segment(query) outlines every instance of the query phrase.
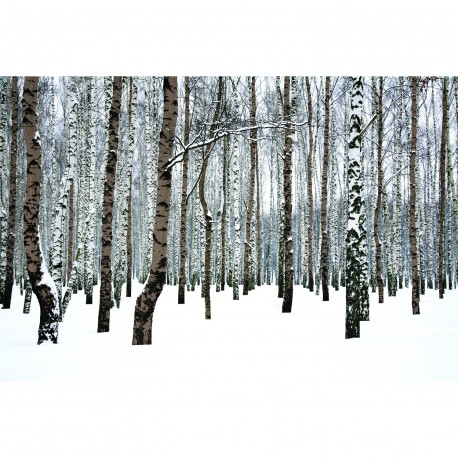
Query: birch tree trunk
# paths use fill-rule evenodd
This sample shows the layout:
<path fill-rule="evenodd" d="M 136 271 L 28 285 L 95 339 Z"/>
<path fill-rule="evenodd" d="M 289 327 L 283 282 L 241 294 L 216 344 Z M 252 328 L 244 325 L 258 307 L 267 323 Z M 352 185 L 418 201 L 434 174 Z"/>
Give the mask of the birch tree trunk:
<path fill-rule="evenodd" d="M 377 185 L 377 202 L 374 214 L 374 237 L 376 248 L 376 275 L 377 279 L 379 303 L 384 303 L 384 284 L 382 274 L 382 246 L 379 233 L 379 227 L 380 217 L 382 210 L 383 177 L 382 151 L 383 133 L 383 83 L 383 79 L 381 76 L 379 82 L 379 90 L 377 107 L 378 121 L 377 159 L 377 168 L 378 172 Z"/>
<path fill-rule="evenodd" d="M 244 250 L 244 268 L 243 295 L 248 295 L 249 287 L 249 253 L 255 248 L 250 246 L 250 240 L 253 210 L 254 198 L 256 157 L 257 155 L 257 129 L 252 129 L 250 136 L 250 182 L 248 200 L 248 206 L 246 218 L 246 224 Z M 256 95 L 255 91 L 256 77 L 251 77 L 250 92 L 250 122 L 252 126 L 256 125 Z"/>
<path fill-rule="evenodd" d="M 367 256 L 363 183 L 363 176 L 361 172 L 362 155 L 361 146 L 363 93 L 363 77 L 352 77 L 351 113 L 350 124 L 347 183 L 348 187 L 348 218 L 346 242 L 347 246 L 346 263 L 346 318 L 345 339 L 360 337 L 360 321 L 369 319 L 369 302 L 367 278 Z"/>
<path fill-rule="evenodd" d="M 139 345 L 152 344 L 152 320 L 155 306 L 163 288 L 166 278 L 167 250 L 167 230 L 169 215 L 169 209 L 171 193 L 171 170 L 166 167 L 171 157 L 178 113 L 177 90 L 177 77 L 166 76 L 163 80 L 163 90 L 164 96 L 162 128 L 160 135 L 157 182 L 156 215 L 153 238 L 153 253 L 149 277 L 142 293 L 138 296 L 135 309 L 132 345 Z"/>
<path fill-rule="evenodd" d="M 447 136 L 448 115 L 447 106 L 447 78 L 444 76 L 443 85 L 442 110 L 443 108 L 440 154 L 439 182 L 440 186 L 439 203 L 439 260 L 439 298 L 442 299 L 444 294 L 445 274 L 444 264 L 445 248 L 445 216 L 446 194 L 445 186 L 446 182 L 445 165 L 446 160 Z"/>
<path fill-rule="evenodd" d="M 211 272 L 211 249 L 212 229 L 213 219 L 209 210 L 205 194 L 205 181 L 209 157 L 214 145 L 215 144 L 211 143 L 206 147 L 202 166 L 202 170 L 199 181 L 199 196 L 205 220 L 204 258 L 204 274 L 202 280 L 202 286 L 205 302 L 205 319 L 211 319 L 211 305 L 210 294 Z M 213 120 L 210 130 L 210 139 L 213 138 L 220 110 L 222 95 L 223 82 L 222 77 L 218 77 L 218 91 Z"/>
<path fill-rule="evenodd" d="M 27 270 L 33 293 L 37 296 L 40 307 L 40 322 L 38 330 L 38 344 L 45 342 L 57 343 L 58 337 L 59 311 L 56 288 L 46 266 L 42 253 L 39 229 L 39 213 L 41 170 L 41 152 L 40 139 L 37 129 L 37 117 L 36 113 L 37 107 L 38 77 L 29 77 L 25 77 L 23 97 L 22 101 L 23 127 L 24 138 L 27 150 L 27 175 L 26 198 L 24 208 L 24 240 L 27 262 Z"/>
<path fill-rule="evenodd" d="M 178 304 L 185 304 L 186 265 L 186 253 L 187 231 L 187 227 L 186 223 L 187 219 L 187 197 L 188 175 L 188 168 L 189 156 L 188 151 L 185 151 L 183 157 L 181 201 L 180 246 L 180 268 L 178 294 Z M 188 75 L 185 79 L 185 103 L 184 126 L 184 144 L 189 145 L 190 129 L 190 83 Z"/>
<path fill-rule="evenodd" d="M 0 80 L 0 303 L 3 303 L 3 298 L 5 290 L 5 282 L 7 262 L 6 256 L 8 237 L 7 196 L 8 170 L 8 152 L 7 141 L 9 127 L 8 124 L 8 107 L 9 77 L 1 77 Z"/>
<path fill-rule="evenodd" d="M 330 77 L 326 77 L 325 84 L 325 114 L 324 137 L 323 167 L 322 174 L 321 210 L 321 235 L 322 239 L 321 248 L 321 271 L 322 283 L 323 301 L 329 301 L 328 268 L 328 254 L 327 231 L 327 213 L 328 183 L 329 157 L 329 122 L 330 118 L 329 114 L 330 96 Z"/>
<path fill-rule="evenodd" d="M 283 181 L 285 201 L 284 224 L 284 232 L 283 239 L 285 258 L 285 279 L 282 309 L 282 313 L 291 313 L 293 296 L 293 253 L 292 230 L 292 145 L 291 122 L 290 89 L 290 77 L 285 76 L 284 81 L 284 103 L 283 101 L 284 115 L 283 117 L 286 124 L 285 135 L 284 160 L 283 173 Z"/>
<path fill-rule="evenodd" d="M 228 235 L 227 207 L 228 199 L 228 172 L 227 168 L 228 156 L 228 139 L 226 136 L 223 140 L 223 165 L 222 180 L 223 188 L 222 193 L 223 205 L 223 209 L 221 219 L 221 284 L 220 288 L 223 292 L 225 288 L 226 278 L 226 238 Z M 229 240 L 227 244 L 228 246 L 231 241 Z"/>
<path fill-rule="evenodd" d="M 411 145 L 409 170 L 410 178 L 410 192 L 409 233 L 411 250 L 412 268 L 411 266 L 412 278 L 412 308 L 413 314 L 420 314 L 420 308 L 419 304 L 420 300 L 419 287 L 418 262 L 417 243 L 415 212 L 416 206 L 416 193 L 415 170 L 417 139 L 417 107 L 418 77 L 411 77 L 411 96 L 412 100 L 411 115 Z"/>
<path fill-rule="evenodd" d="M 98 332 L 108 332 L 110 325 L 110 310 L 112 306 L 112 217 L 116 166 L 117 158 L 118 140 L 119 120 L 121 100 L 121 88 L 122 81 L 121 77 L 114 77 L 113 84 L 113 94 L 112 103 L 110 111 L 109 132 L 109 148 L 105 172 L 103 207 L 102 244 L 101 275 L 100 298 L 98 320 Z"/>
<path fill-rule="evenodd" d="M 308 241 L 308 287 L 310 292 L 313 292 L 314 288 L 313 261 L 313 239 L 312 235 L 313 221 L 313 196 L 312 175 L 313 137 L 313 129 L 312 125 L 313 119 L 313 109 L 309 76 L 307 76 L 306 79 L 307 101 L 308 107 L 308 138 L 309 144 L 307 162 L 307 181 L 308 203 L 308 229 L 307 233 Z"/>
<path fill-rule="evenodd" d="M 8 238 L 7 242 L 6 271 L 5 287 L 3 299 L 3 308 L 8 309 L 10 308 L 13 285 L 14 280 L 13 275 L 14 247 L 15 241 L 15 224 L 16 202 L 16 166 L 17 148 L 18 126 L 18 77 L 12 77 L 12 122 L 11 145 L 10 176 L 9 203 Z"/>

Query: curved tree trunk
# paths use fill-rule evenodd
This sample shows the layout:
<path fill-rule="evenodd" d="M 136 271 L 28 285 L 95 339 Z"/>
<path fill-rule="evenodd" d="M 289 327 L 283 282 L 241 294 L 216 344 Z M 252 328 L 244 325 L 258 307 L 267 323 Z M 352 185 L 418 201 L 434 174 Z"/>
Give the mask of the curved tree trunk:
<path fill-rule="evenodd" d="M 156 215 L 153 236 L 153 253 L 150 270 L 149 278 L 142 292 L 137 299 L 135 310 L 133 330 L 133 345 L 152 344 L 152 320 L 156 303 L 162 291 L 166 278 L 167 256 L 167 235 L 171 189 L 171 181 L 172 177 L 171 170 L 166 167 L 171 157 L 178 113 L 177 90 L 177 77 L 165 76 L 163 82 L 163 90 L 164 96 L 162 128 L 160 135 L 157 182 Z"/>
<path fill-rule="evenodd" d="M 18 123 L 18 98 L 17 77 L 12 77 L 12 125 L 11 148 L 10 177 L 9 204 L 9 214 L 7 250 L 7 259 L 6 272 L 5 287 L 3 299 L 3 308 L 8 309 L 10 308 L 13 285 L 14 280 L 13 275 L 14 248 L 15 238 L 15 223 L 16 201 L 16 167 L 17 145 Z"/>
<path fill-rule="evenodd" d="M 41 152 L 40 139 L 37 129 L 37 113 L 38 77 L 25 77 L 22 105 L 24 139 L 27 151 L 27 175 L 26 196 L 24 208 L 24 240 L 27 262 L 27 270 L 33 293 L 37 296 L 40 307 L 40 322 L 38 332 L 38 344 L 45 342 L 57 343 L 58 335 L 59 311 L 56 287 L 49 273 L 43 258 L 40 240 L 39 227 L 41 164 Z"/>
<path fill-rule="evenodd" d="M 115 176 L 117 157 L 120 105 L 121 107 L 121 77 L 114 77 L 113 86 L 113 94 L 112 103 L 110 111 L 109 130 L 109 148 L 107 161 L 106 165 L 103 202 L 102 246 L 101 267 L 101 277 L 100 296 L 98 320 L 98 332 L 108 332 L 110 324 L 110 310 L 112 305 L 112 216 L 115 182 Z"/>

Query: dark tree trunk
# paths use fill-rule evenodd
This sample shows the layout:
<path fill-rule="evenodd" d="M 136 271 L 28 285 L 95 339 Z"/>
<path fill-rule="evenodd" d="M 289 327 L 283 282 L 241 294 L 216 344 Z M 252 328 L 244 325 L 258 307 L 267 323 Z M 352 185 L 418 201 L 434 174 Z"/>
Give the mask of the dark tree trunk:
<path fill-rule="evenodd" d="M 53 343 L 57 343 L 58 336 L 59 310 L 57 298 L 57 290 L 47 269 L 42 255 L 39 230 L 40 193 L 41 169 L 41 148 L 39 135 L 37 129 L 37 110 L 38 77 L 25 77 L 22 104 L 23 123 L 22 123 L 27 154 L 27 173 L 26 196 L 24 207 L 24 240 L 27 262 L 27 270 L 33 293 L 37 296 L 40 307 L 40 322 L 38 332 L 38 344 L 48 341 Z"/>
<path fill-rule="evenodd" d="M 284 180 L 285 211 L 284 236 L 283 242 L 285 249 L 285 280 L 282 309 L 282 313 L 291 313 L 293 296 L 293 255 L 292 232 L 292 145 L 291 122 L 290 89 L 290 77 L 285 77 L 284 82 L 284 121 L 286 122 L 285 135 L 284 164 L 283 172 Z"/>
<path fill-rule="evenodd" d="M 307 181 L 308 203 L 308 208 L 309 212 L 308 219 L 308 229 L 307 233 L 308 241 L 308 287 L 310 292 L 313 292 L 314 288 L 313 261 L 313 239 L 312 235 L 313 219 L 313 202 L 312 179 L 312 164 L 313 142 L 313 138 L 312 117 L 313 113 L 310 83 L 309 77 L 306 77 L 306 83 L 308 107 L 308 132 L 309 148 L 307 160 Z"/>
<path fill-rule="evenodd" d="M 380 77 L 380 82 L 378 102 L 378 129 L 377 152 L 378 182 L 377 189 L 377 201 L 374 214 L 374 237 L 376 249 L 376 274 L 378 289 L 379 303 L 384 303 L 384 284 L 382 274 L 382 246 L 379 234 L 379 221 L 382 207 L 383 179 L 382 152 L 383 130 L 383 114 L 382 110 L 383 96 L 383 77 Z"/>
<path fill-rule="evenodd" d="M 447 78 L 445 76 L 443 82 L 443 88 L 442 107 L 443 111 L 442 122 L 442 128 L 440 152 L 440 160 L 439 177 L 440 191 L 439 224 L 439 283 L 439 298 L 443 298 L 444 293 L 445 277 L 444 261 L 445 253 L 445 216 L 446 194 L 445 186 L 446 182 L 445 172 L 446 164 L 447 132 L 448 123 L 447 100 Z"/>
<path fill-rule="evenodd" d="M 322 179 L 321 206 L 321 235 L 322 239 L 321 250 L 321 278 L 323 297 L 323 301 L 329 301 L 328 270 L 328 257 L 327 234 L 327 206 L 329 158 L 329 125 L 330 85 L 330 77 L 326 77 L 325 84 L 325 115 L 324 138 L 323 166 Z"/>
<path fill-rule="evenodd" d="M 98 320 L 98 332 L 108 332 L 110 325 L 110 312 L 112 305 L 112 216 L 115 182 L 115 176 L 117 159 L 119 120 L 121 101 L 122 78 L 118 76 L 114 77 L 112 105 L 110 110 L 109 127 L 108 155 L 105 172 L 104 192 L 103 203 L 102 245 L 100 298 Z"/>
<path fill-rule="evenodd" d="M 178 304 L 185 304 L 186 266 L 186 252 L 187 230 L 186 224 L 187 210 L 188 160 L 188 151 L 185 151 L 183 155 L 182 182 L 181 218 L 180 235 L 180 268 L 178 294 Z M 190 105 L 190 90 L 189 77 L 185 77 L 185 108 L 184 131 L 184 144 L 189 145 L 190 125 Z"/>
<path fill-rule="evenodd" d="M 128 211 L 127 234 L 126 238 L 127 248 L 127 274 L 126 293 L 126 297 L 131 297 L 132 283 L 132 175 L 131 173 L 129 182 L 128 201 Z"/>
<path fill-rule="evenodd" d="M 205 302 L 205 319 L 211 319 L 210 280 L 211 282 L 211 252 L 212 224 L 213 222 L 212 217 L 209 212 L 207 202 L 205 196 L 205 182 L 209 156 L 213 146 L 213 142 L 207 145 L 202 166 L 202 172 L 199 181 L 199 196 L 202 207 L 205 220 L 205 235 L 204 258 L 204 275 L 202 281 L 202 289 Z M 213 138 L 217 120 L 220 112 L 222 93 L 223 81 L 222 77 L 219 77 L 218 84 L 218 91 L 217 98 L 213 120 L 210 130 L 210 138 Z"/>
<path fill-rule="evenodd" d="M 163 84 L 164 101 L 163 108 L 163 119 L 159 145 L 157 191 L 155 222 L 153 237 L 152 258 L 149 277 L 144 289 L 137 299 L 134 318 L 132 345 L 143 345 L 152 343 L 152 322 L 154 310 L 158 299 L 163 289 L 166 278 L 167 258 L 167 234 L 171 193 L 171 171 L 168 167 L 168 163 L 171 158 L 178 112 L 177 91 L 177 77 L 165 76 Z"/>
<path fill-rule="evenodd" d="M 10 309 L 12 291 L 14 280 L 13 270 L 14 258 L 15 228 L 16 196 L 16 167 L 17 145 L 18 123 L 18 102 L 17 77 L 12 77 L 12 125 L 11 148 L 10 177 L 9 204 L 8 241 L 7 239 L 7 259 L 6 272 L 5 287 L 3 299 L 3 308 Z"/>

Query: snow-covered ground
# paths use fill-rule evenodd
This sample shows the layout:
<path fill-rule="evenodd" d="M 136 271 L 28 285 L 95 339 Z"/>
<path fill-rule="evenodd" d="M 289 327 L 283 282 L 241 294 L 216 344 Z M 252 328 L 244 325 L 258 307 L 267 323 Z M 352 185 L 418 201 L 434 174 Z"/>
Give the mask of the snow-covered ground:
<path fill-rule="evenodd" d="M 134 283 L 132 299 L 123 299 L 121 308 L 112 310 L 111 333 L 96 334 L 98 305 L 85 305 L 82 292 L 73 297 L 59 332 L 59 345 L 36 345 L 39 308 L 34 297 L 30 315 L 22 315 L 22 298 L 15 288 L 12 310 L 0 310 L 0 457 L 66 458 L 111 457 L 287 458 L 356 457 L 360 458 L 458 457 L 458 291 L 446 291 L 444 300 L 437 299 L 437 291 L 429 291 L 421 299 L 421 316 L 411 316 L 410 290 L 402 289 L 396 298 L 386 298 L 386 304 L 377 304 L 377 294 L 371 294 L 371 321 L 362 324 L 360 339 L 344 340 L 345 292 L 330 290 L 330 303 L 300 287 L 295 287 L 292 314 L 281 314 L 281 300 L 276 299 L 276 287 L 264 286 L 233 303 L 231 289 L 212 295 L 212 320 L 206 321 L 200 291 L 186 294 L 186 305 L 177 305 L 177 287 L 166 287 L 155 309 L 152 346 L 131 347 L 134 303 L 141 286 Z M 97 304 L 98 289 L 94 290 L 94 299 Z"/>

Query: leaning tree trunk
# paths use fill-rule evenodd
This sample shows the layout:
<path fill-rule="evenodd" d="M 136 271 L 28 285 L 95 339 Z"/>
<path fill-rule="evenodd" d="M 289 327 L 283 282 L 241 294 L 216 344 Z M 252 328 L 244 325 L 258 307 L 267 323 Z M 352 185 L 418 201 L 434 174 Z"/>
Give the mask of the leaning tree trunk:
<path fill-rule="evenodd" d="M 37 109 L 38 77 L 25 77 L 22 105 L 24 139 L 27 151 L 27 173 L 26 196 L 24 207 L 24 240 L 27 262 L 27 270 L 33 293 L 37 296 L 40 308 L 40 322 L 38 332 L 38 344 L 45 342 L 57 343 L 58 335 L 59 311 L 56 287 L 49 273 L 43 258 L 39 230 L 39 213 L 41 170 L 41 152 L 40 139 L 37 129 Z"/>
<path fill-rule="evenodd" d="M 180 267 L 178 293 L 178 304 L 185 304 L 186 265 L 186 253 L 187 231 L 186 219 L 187 211 L 187 197 L 188 175 L 188 168 L 189 156 L 188 151 L 185 151 L 183 155 L 182 180 L 182 185 L 180 234 Z M 190 84 L 188 75 L 185 79 L 185 102 L 184 135 L 184 144 L 189 145 L 190 129 Z"/>
<path fill-rule="evenodd" d="M 249 252 L 255 248 L 250 246 L 250 240 L 254 201 L 255 173 L 257 150 L 257 128 L 251 130 L 250 141 L 250 182 L 248 201 L 248 206 L 246 218 L 246 224 L 244 248 L 244 265 L 243 288 L 243 295 L 247 295 L 249 288 L 249 278 L 250 274 L 249 263 Z M 251 77 L 250 92 L 250 122 L 252 126 L 256 126 L 256 94 L 255 89 L 256 77 Z"/>
<path fill-rule="evenodd" d="M 411 95 L 412 99 L 411 114 L 411 146 L 409 170 L 410 176 L 410 192 L 409 231 L 411 251 L 412 275 L 412 308 L 413 314 L 420 314 L 420 308 L 419 304 L 420 300 L 419 289 L 418 261 L 416 223 L 415 213 L 416 207 L 416 193 L 415 170 L 417 139 L 417 90 L 418 82 L 417 77 L 411 77 Z"/>
<path fill-rule="evenodd" d="M 162 291 L 166 278 L 167 256 L 167 233 L 171 192 L 171 182 L 172 176 L 171 171 L 168 167 L 168 163 L 171 158 L 177 118 L 177 77 L 165 76 L 163 82 L 163 89 L 164 97 L 162 129 L 160 135 L 157 183 L 156 216 L 153 237 L 153 252 L 149 277 L 144 289 L 137 299 L 134 318 L 133 335 L 132 345 L 152 344 L 152 319 L 156 303 Z"/>
<path fill-rule="evenodd" d="M 363 77 L 352 77 L 351 111 L 349 141 L 347 185 L 348 189 L 348 217 L 346 243 L 346 315 L 345 338 L 354 338 L 360 336 L 360 320 L 369 320 L 369 301 L 367 277 L 367 256 L 366 225 L 364 205 L 364 179 L 362 171 L 362 157 L 361 146 L 363 94 Z"/>
<path fill-rule="evenodd" d="M 16 163 L 17 147 L 18 125 L 18 98 L 17 77 L 12 77 L 12 125 L 11 148 L 10 177 L 9 204 L 8 241 L 7 239 L 7 259 L 6 272 L 5 287 L 3 299 L 3 308 L 8 309 L 10 308 L 13 285 L 14 280 L 13 275 L 14 248 L 15 238 L 15 224 L 16 202 Z"/>
<path fill-rule="evenodd" d="M 121 85 L 122 80 L 119 76 L 114 78 L 112 104 L 110 111 L 109 130 L 109 148 L 105 173 L 103 204 L 102 245 L 101 264 L 101 277 L 100 296 L 98 320 L 98 332 L 108 332 L 110 324 L 110 312 L 112 304 L 112 216 L 115 182 L 115 176 L 117 157 L 120 105 L 121 107 Z"/>
<path fill-rule="evenodd" d="M 444 291 L 444 269 L 445 229 L 445 209 L 446 199 L 445 182 L 446 178 L 445 174 L 445 170 L 447 139 L 448 112 L 447 111 L 447 78 L 444 76 L 443 83 L 443 91 L 442 106 L 443 110 L 440 155 L 439 181 L 440 185 L 439 208 L 439 270 L 439 298 L 443 299 Z"/>
<path fill-rule="evenodd" d="M 330 85 L 330 77 L 326 77 L 325 84 L 325 115 L 324 138 L 323 166 L 322 175 L 321 208 L 321 235 L 322 239 L 321 246 L 321 278 L 323 297 L 323 301 L 329 301 L 328 270 L 328 254 L 327 231 L 327 199 L 328 191 L 329 147 L 329 125 Z"/>
<path fill-rule="evenodd" d="M 383 100 L 382 96 L 383 86 L 383 77 L 380 77 L 380 82 L 378 102 L 378 130 L 377 153 L 377 167 L 378 171 L 377 190 L 377 202 L 374 214 L 374 237 L 376 249 L 376 274 L 379 300 L 379 304 L 384 302 L 384 284 L 382 276 L 382 246 L 379 234 L 379 227 L 380 215 L 382 210 L 383 178 L 382 151 L 383 129 L 383 119 L 382 106 Z"/>
<path fill-rule="evenodd" d="M 313 220 L 313 202 L 312 179 L 312 163 L 313 141 L 313 136 L 312 117 L 313 113 L 310 83 L 309 77 L 306 77 L 306 83 L 308 106 L 308 133 L 309 147 L 307 161 L 307 182 L 308 204 L 308 231 L 307 235 L 308 239 L 308 287 L 310 292 L 313 292 L 314 288 L 313 261 L 313 240 L 312 236 Z"/>
<path fill-rule="evenodd" d="M 282 310 L 283 313 L 291 313 L 293 296 L 293 254 L 292 231 L 292 146 L 291 123 L 290 88 L 290 77 L 284 77 L 284 100 L 283 104 L 284 112 L 284 120 L 286 124 L 285 133 L 284 165 L 283 170 L 283 185 L 285 200 L 284 230 L 283 241 L 285 253 L 285 279 Z"/>

